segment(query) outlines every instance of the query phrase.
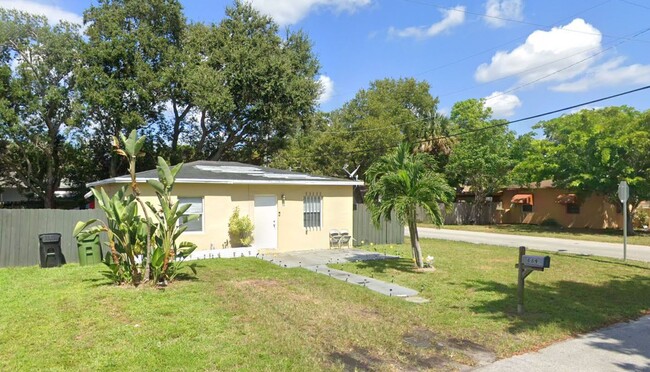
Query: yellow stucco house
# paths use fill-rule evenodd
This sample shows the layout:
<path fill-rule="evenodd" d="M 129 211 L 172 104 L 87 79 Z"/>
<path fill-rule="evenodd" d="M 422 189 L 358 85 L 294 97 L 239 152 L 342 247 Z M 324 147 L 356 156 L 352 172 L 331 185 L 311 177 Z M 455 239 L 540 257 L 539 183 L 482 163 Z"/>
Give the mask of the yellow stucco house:
<path fill-rule="evenodd" d="M 364 184 L 359 181 L 312 175 L 233 162 L 197 161 L 185 164 L 178 174 L 173 191 L 175 197 L 183 204 L 192 204 L 187 214 L 199 214 L 201 218 L 190 223 L 181 240 L 191 241 L 199 246 L 194 255 L 206 257 L 226 257 L 255 255 L 259 252 L 275 252 L 329 248 L 329 231 L 333 229 L 353 231 L 353 187 Z M 228 221 L 237 206 L 240 210 L 240 215 L 250 217 L 254 225 L 253 247 L 235 248 L 229 246 Z M 149 179 L 157 179 L 156 169 L 137 173 L 137 179 L 145 201 L 156 201 L 154 191 L 145 182 Z M 122 176 L 89 183 L 88 187 L 102 187 L 110 194 L 114 193 L 118 188 L 130 182 L 130 176 Z"/>

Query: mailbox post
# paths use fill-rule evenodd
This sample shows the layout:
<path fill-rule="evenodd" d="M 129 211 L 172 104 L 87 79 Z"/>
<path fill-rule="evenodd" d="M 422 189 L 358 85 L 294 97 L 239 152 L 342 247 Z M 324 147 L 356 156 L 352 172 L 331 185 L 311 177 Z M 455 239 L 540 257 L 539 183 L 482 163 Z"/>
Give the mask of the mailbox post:
<path fill-rule="evenodd" d="M 518 288 L 517 293 L 518 297 L 517 312 L 520 315 L 524 313 L 524 292 L 525 278 L 534 271 L 544 271 L 545 268 L 550 268 L 550 256 L 538 256 L 526 255 L 526 246 L 519 246 L 519 253 L 518 262 L 515 266 L 518 270 Z"/>

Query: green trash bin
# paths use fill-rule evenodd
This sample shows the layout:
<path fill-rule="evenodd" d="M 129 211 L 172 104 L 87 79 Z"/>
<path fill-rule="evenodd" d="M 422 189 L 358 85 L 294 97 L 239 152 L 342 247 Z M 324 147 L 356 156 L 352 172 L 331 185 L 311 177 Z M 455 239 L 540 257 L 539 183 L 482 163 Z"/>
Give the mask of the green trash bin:
<path fill-rule="evenodd" d="M 93 237 L 89 237 L 83 240 L 78 240 L 78 248 L 79 262 L 81 266 L 90 265 L 101 263 L 102 259 L 101 252 L 99 237 L 99 234 L 97 234 Z"/>

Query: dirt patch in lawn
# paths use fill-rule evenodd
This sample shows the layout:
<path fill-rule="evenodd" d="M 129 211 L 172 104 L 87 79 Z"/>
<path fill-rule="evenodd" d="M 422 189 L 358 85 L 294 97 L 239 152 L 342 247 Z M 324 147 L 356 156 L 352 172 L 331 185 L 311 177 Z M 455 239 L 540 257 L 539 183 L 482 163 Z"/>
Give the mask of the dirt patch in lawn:
<path fill-rule="evenodd" d="M 454 338 L 446 338 L 430 330 L 423 328 L 417 328 L 403 336 L 403 341 L 408 344 L 416 348 L 425 349 L 430 349 L 442 354 L 460 353 L 464 355 L 476 365 L 485 365 L 496 361 L 496 354 L 491 350 L 471 341 Z M 446 360 L 441 360 L 445 367 L 453 364 L 459 368 L 468 367 Z"/>
<path fill-rule="evenodd" d="M 398 370 L 404 371 L 433 369 L 438 370 L 469 370 L 475 367 L 488 364 L 496 360 L 495 353 L 488 349 L 471 341 L 445 337 L 426 328 L 417 328 L 403 335 L 404 348 L 398 352 L 397 356 L 377 351 L 378 352 L 359 347 L 354 347 L 348 350 L 337 351 L 330 354 L 330 359 L 334 364 L 343 365 L 344 371 Z"/>
<path fill-rule="evenodd" d="M 386 364 L 386 361 L 371 354 L 367 349 L 356 347 L 351 350 L 344 352 L 334 352 L 329 355 L 332 361 L 343 364 L 345 371 L 366 371 L 375 370 L 380 366 Z"/>

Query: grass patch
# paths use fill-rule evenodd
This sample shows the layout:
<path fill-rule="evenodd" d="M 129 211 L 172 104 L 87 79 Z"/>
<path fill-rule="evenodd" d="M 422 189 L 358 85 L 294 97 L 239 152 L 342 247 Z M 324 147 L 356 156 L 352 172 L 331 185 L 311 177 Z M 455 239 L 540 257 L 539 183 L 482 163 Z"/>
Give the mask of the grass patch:
<path fill-rule="evenodd" d="M 444 229 L 508 234 L 534 236 L 565 239 L 570 239 L 614 243 L 623 243 L 623 233 L 621 230 L 607 229 L 585 229 L 579 228 L 571 229 L 524 224 L 500 224 L 498 225 L 447 225 L 443 226 Z M 637 231 L 635 236 L 628 236 L 628 244 L 645 245 L 650 246 L 650 233 Z M 428 224 L 417 224 L 421 227 L 434 227 L 434 225 Z"/>
<path fill-rule="evenodd" d="M 435 256 L 437 272 L 421 274 L 412 273 L 409 259 L 337 265 L 347 271 L 357 271 L 419 290 L 432 302 L 418 306 L 301 269 L 283 269 L 258 259 L 201 260 L 198 279 L 178 281 L 166 289 L 112 287 L 100 274 L 101 266 L 83 267 L 72 265 L 54 269 L 20 268 L 0 269 L 0 291 L 3 305 L 0 314 L 0 370 L 33 369 L 217 370 L 232 369 L 256 370 L 407 369 L 450 368 L 479 363 L 481 353 L 504 357 L 534 349 L 575 334 L 642 315 L 650 308 L 650 265 L 589 257 L 553 255 L 550 271 L 532 274 L 527 281 L 527 316 L 516 317 L 515 273 L 516 249 L 441 241 L 423 240 L 424 254 Z M 410 251 L 406 245 L 391 248 L 404 256 Z"/>

